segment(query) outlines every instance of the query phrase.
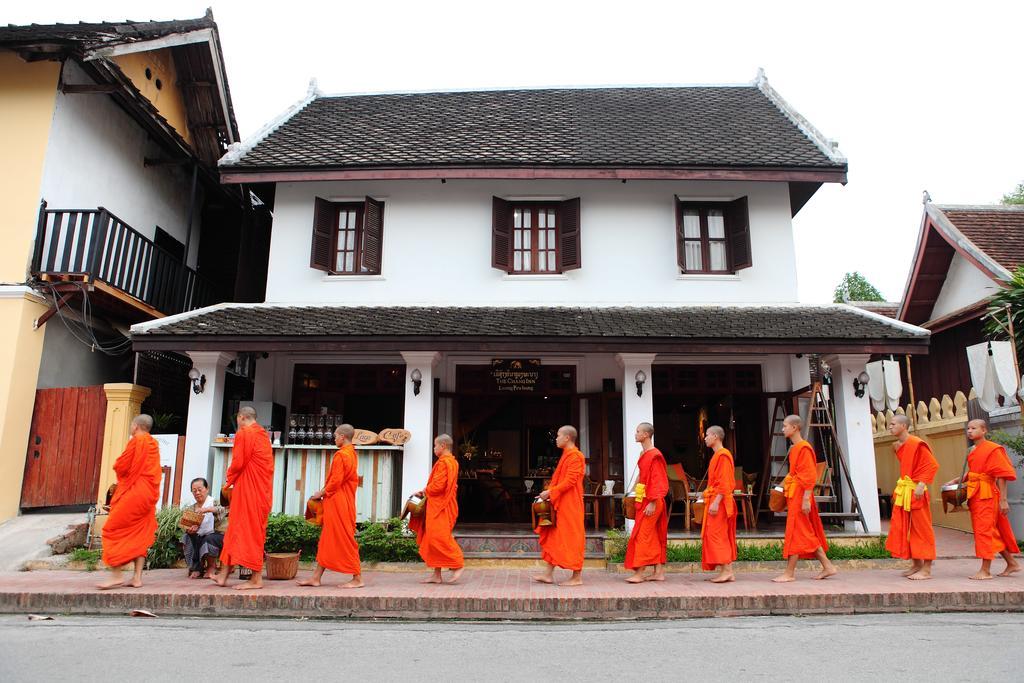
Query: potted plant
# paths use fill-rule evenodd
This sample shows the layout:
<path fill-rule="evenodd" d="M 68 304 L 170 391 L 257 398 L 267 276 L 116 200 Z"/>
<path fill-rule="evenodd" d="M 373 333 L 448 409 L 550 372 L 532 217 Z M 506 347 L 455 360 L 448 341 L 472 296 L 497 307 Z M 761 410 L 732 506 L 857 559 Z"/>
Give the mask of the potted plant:
<path fill-rule="evenodd" d="M 266 578 L 273 580 L 285 580 L 295 578 L 302 552 L 315 557 L 317 543 L 319 539 L 320 528 L 307 523 L 302 516 L 279 513 L 269 516 L 265 545 L 266 561 Z"/>

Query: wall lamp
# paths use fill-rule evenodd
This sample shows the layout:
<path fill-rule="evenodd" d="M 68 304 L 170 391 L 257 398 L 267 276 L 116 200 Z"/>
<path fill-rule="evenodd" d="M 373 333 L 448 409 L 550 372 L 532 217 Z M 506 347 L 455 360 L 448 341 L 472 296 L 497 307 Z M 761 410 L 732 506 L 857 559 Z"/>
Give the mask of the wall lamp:
<path fill-rule="evenodd" d="M 854 393 L 857 398 L 862 398 L 865 393 L 865 389 L 870 380 L 870 377 L 866 371 L 861 371 L 858 376 L 853 379 L 853 383 Z"/>
<path fill-rule="evenodd" d="M 638 370 L 635 375 L 635 382 L 636 386 L 637 396 L 642 396 L 643 386 L 647 379 L 646 373 L 642 370 Z"/>
<path fill-rule="evenodd" d="M 194 366 L 188 371 L 188 377 L 192 384 L 192 389 L 195 394 L 203 393 L 205 387 L 206 379 L 205 375 L 200 373 Z"/>
<path fill-rule="evenodd" d="M 410 376 L 413 386 L 414 395 L 419 395 L 421 389 L 422 379 L 422 372 L 417 368 L 415 368 L 411 371 Z"/>

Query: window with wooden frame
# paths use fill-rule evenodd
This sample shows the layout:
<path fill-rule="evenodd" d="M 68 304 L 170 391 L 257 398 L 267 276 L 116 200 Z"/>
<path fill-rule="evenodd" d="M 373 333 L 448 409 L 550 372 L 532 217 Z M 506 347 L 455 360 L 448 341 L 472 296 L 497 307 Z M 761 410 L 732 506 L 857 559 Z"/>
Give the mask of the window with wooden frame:
<path fill-rule="evenodd" d="M 677 259 L 680 270 L 684 273 L 727 274 L 752 266 L 747 197 L 729 202 L 688 202 L 677 198 Z"/>
<path fill-rule="evenodd" d="M 580 198 L 557 202 L 515 202 L 493 197 L 492 249 L 492 266 L 511 274 L 544 274 L 561 273 L 581 267 L 580 230 Z"/>
<path fill-rule="evenodd" d="M 364 202 L 331 202 L 318 197 L 315 201 L 310 267 L 335 275 L 375 275 L 381 273 L 383 217 L 383 203 L 366 196 Z"/>

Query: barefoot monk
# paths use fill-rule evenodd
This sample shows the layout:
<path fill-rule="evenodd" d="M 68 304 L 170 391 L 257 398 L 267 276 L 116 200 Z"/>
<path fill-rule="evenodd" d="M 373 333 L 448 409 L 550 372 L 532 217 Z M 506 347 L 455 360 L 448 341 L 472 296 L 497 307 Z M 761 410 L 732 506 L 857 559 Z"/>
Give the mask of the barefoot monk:
<path fill-rule="evenodd" d="M 415 495 L 427 498 L 423 516 L 410 518 L 409 527 L 416 535 L 421 557 L 432 573 L 423 583 L 442 583 L 442 569 L 452 570 L 447 583 L 456 583 L 463 571 L 464 561 L 462 550 L 452 535 L 458 516 L 457 489 L 459 466 L 452 453 L 453 439 L 447 434 L 442 434 L 434 440 L 433 450 L 437 460 L 433 467 L 425 488 Z"/>
<path fill-rule="evenodd" d="M 159 455 L 159 446 L 150 433 L 154 420 L 148 415 L 135 416 L 130 427 L 131 440 L 113 465 L 117 480 L 117 487 L 111 502 L 109 517 L 102 531 L 102 560 L 111 570 L 111 579 L 99 585 L 100 590 L 124 585 L 122 566 L 133 561 L 134 575 L 127 585 L 131 587 L 140 587 L 143 568 L 146 556 L 155 539 L 157 527 L 156 506 L 159 498 L 162 473 Z"/>
<path fill-rule="evenodd" d="M 707 427 L 705 434 L 705 444 L 714 452 L 708 468 L 707 487 L 703 493 L 705 512 L 701 528 L 702 568 L 707 571 L 719 569 L 718 575 L 709 580 L 713 583 L 727 583 L 735 580 L 732 564 L 737 559 L 736 531 L 737 510 L 733 492 L 735 485 L 735 469 L 732 453 L 722 445 L 726 433 L 722 427 L 716 425 Z"/>
<path fill-rule="evenodd" d="M 555 511 L 555 526 L 538 527 L 535 531 L 539 534 L 543 560 L 548 564 L 544 573 L 535 577 L 536 581 L 549 584 L 554 583 L 553 574 L 556 566 L 573 571 L 571 577 L 559 585 L 566 586 L 582 585 L 582 572 L 585 550 L 584 511 L 583 502 L 583 480 L 585 472 L 585 459 L 583 453 L 576 447 L 577 431 L 574 427 L 567 425 L 559 429 L 556 438 L 556 446 L 562 449 L 562 455 L 553 475 L 548 488 L 541 492 L 539 498 L 550 501 Z"/>
<path fill-rule="evenodd" d="M 667 465 L 664 456 L 653 444 L 654 426 L 644 421 L 635 429 L 635 440 L 644 449 L 637 465 L 638 472 L 635 493 L 636 513 L 632 531 L 627 546 L 624 563 L 625 568 L 633 570 L 633 574 L 625 580 L 630 583 L 640 583 L 646 581 L 663 581 L 665 577 L 665 567 L 667 556 L 668 511 L 666 507 L 666 497 L 669 491 Z M 646 567 L 653 567 L 650 575 L 645 574 Z"/>
<path fill-rule="evenodd" d="M 938 464 L 927 443 L 908 432 L 910 421 L 906 415 L 896 414 L 889 420 L 889 433 L 896 437 L 898 448 L 895 454 L 900 463 L 900 476 L 892 497 L 893 507 L 889 534 L 885 545 L 893 557 L 912 560 L 912 567 L 902 574 L 911 580 L 926 580 L 931 578 L 932 563 L 936 556 L 936 548 L 928 489 L 938 470 Z"/>

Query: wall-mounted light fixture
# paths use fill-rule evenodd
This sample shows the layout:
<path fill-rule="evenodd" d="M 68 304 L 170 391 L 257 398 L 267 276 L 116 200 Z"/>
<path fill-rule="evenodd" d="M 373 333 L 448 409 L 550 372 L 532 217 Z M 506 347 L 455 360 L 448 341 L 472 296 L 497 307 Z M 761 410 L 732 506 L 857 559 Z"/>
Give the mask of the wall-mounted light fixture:
<path fill-rule="evenodd" d="M 200 373 L 194 366 L 188 373 L 188 377 L 192 384 L 192 389 L 195 394 L 203 393 L 206 381 L 205 375 Z"/>
<path fill-rule="evenodd" d="M 637 397 L 642 396 L 643 386 L 647 379 L 646 373 L 642 370 L 638 370 L 635 375 L 635 381 L 636 385 Z"/>
<path fill-rule="evenodd" d="M 422 379 L 422 373 L 418 368 L 414 368 L 410 374 L 410 378 L 413 384 L 414 395 L 419 395 L 421 389 Z"/>
<path fill-rule="evenodd" d="M 864 396 L 866 387 L 870 380 L 870 377 L 866 371 L 861 371 L 858 376 L 853 379 L 853 386 L 855 395 L 858 399 Z"/>

